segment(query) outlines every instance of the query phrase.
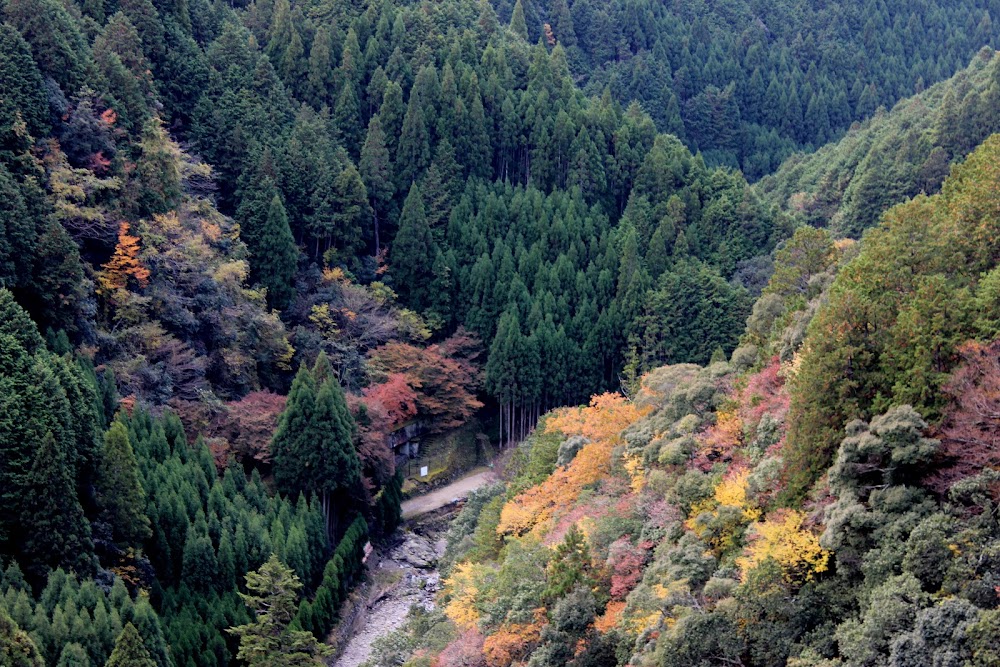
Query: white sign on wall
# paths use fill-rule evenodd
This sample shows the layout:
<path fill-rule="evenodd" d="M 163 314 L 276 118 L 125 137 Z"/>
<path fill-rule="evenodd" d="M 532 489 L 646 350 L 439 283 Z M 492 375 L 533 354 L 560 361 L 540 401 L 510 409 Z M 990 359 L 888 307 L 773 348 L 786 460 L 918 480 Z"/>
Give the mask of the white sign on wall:
<path fill-rule="evenodd" d="M 427 477 L 428 475 L 428 466 L 424 466 L 420 468 L 420 476 L 423 477 Z"/>

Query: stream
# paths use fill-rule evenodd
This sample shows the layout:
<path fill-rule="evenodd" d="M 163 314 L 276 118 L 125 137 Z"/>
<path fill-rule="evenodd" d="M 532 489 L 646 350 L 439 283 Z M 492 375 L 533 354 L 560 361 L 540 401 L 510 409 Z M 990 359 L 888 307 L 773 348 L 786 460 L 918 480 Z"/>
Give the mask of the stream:
<path fill-rule="evenodd" d="M 336 667 L 358 667 L 370 657 L 373 641 L 399 628 L 404 624 L 410 608 L 414 603 L 430 610 L 434 608 L 436 594 L 440 588 L 440 578 L 437 568 L 437 560 L 443 555 L 445 546 L 444 535 L 453 510 L 409 520 L 401 527 L 388 547 L 373 556 L 378 559 L 370 565 L 366 604 L 352 624 L 351 636 L 332 665 Z"/>

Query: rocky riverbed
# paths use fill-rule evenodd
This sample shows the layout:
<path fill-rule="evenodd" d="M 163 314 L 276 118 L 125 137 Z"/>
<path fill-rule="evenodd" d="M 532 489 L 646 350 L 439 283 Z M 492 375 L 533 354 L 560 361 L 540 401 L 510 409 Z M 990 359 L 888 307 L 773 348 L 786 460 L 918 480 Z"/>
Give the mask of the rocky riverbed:
<path fill-rule="evenodd" d="M 392 543 L 381 553 L 375 552 L 369 571 L 369 583 L 363 593 L 364 597 L 346 633 L 350 637 L 332 664 L 335 667 L 358 667 L 369 658 L 373 642 L 378 638 L 402 626 L 412 605 L 419 605 L 428 610 L 434 609 L 435 597 L 440 588 L 440 576 L 437 570 L 437 562 L 444 552 L 444 533 L 453 512 L 447 509 L 409 522 L 400 529 Z"/>

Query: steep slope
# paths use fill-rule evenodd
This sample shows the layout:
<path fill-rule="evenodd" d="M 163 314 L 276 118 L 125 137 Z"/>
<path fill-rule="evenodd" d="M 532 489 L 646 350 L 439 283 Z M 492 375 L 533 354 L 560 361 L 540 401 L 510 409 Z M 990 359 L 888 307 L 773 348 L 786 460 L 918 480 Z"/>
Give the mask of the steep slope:
<path fill-rule="evenodd" d="M 663 2 L 648 0 L 497 0 L 494 4 L 505 21 L 518 5 L 531 39 L 553 39 L 566 47 L 573 74 L 597 95 L 607 86 L 616 100 L 639 100 L 655 119 L 660 129 L 682 136 L 690 148 L 703 152 L 710 162 L 737 165 L 753 180 L 773 171 L 790 152 L 821 145 L 839 136 L 854 122 L 871 117 L 879 106 L 889 107 L 964 68 L 979 49 L 998 46 L 997 4 L 990 2 L 837 2 L 728 0 L 724 2 Z"/>
<path fill-rule="evenodd" d="M 833 242 L 826 232 L 802 227 L 778 256 L 775 275 L 765 292 L 775 325 L 764 336 L 752 330 L 728 363 L 665 366 L 646 374 L 634 399 L 604 394 L 585 407 L 555 410 L 513 458 L 506 484 L 476 494 L 451 529 L 443 612 L 420 614 L 376 658 L 384 666 L 402 651 L 420 665 L 531 665 L 847 665 L 996 664 L 1000 627 L 997 569 L 1000 539 L 996 510 L 1000 454 L 990 433 L 995 429 L 995 279 L 998 263 L 995 228 L 1000 222 L 1000 135 L 994 135 L 954 169 L 939 195 L 918 198 L 892 209 L 861 245 Z"/>
<path fill-rule="evenodd" d="M 797 155 L 789 159 L 773 174 L 763 179 L 753 187 L 763 200 L 779 207 L 802 223 L 828 228 L 837 235 L 858 238 L 864 230 L 874 225 L 887 207 L 923 192 L 932 194 L 938 191 L 952 163 L 962 159 L 989 135 L 1000 130 L 1000 121 L 995 111 L 1000 101 L 1000 61 L 993 50 L 984 49 L 965 70 L 851 129 L 841 140 L 823 147 L 811 154 Z"/>

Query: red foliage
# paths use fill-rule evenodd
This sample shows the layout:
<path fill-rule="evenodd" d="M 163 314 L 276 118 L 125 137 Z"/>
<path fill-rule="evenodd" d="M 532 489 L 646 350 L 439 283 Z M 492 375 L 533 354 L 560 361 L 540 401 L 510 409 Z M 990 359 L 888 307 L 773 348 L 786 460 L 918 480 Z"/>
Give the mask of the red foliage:
<path fill-rule="evenodd" d="M 487 662 L 483 652 L 484 638 L 475 628 L 465 632 L 447 646 L 437 657 L 432 664 L 436 667 L 486 667 Z"/>
<path fill-rule="evenodd" d="M 417 414 L 417 395 L 411 384 L 411 380 L 401 373 L 392 373 L 386 382 L 368 387 L 363 390 L 363 400 L 370 413 L 377 413 L 384 416 L 388 423 L 389 430 L 393 430 L 414 418 Z"/>
<path fill-rule="evenodd" d="M 928 480 L 933 488 L 942 494 L 959 480 L 972 476 L 987 468 L 1000 469 L 1000 340 L 987 344 L 971 341 L 960 347 L 958 351 L 962 360 L 943 390 L 954 400 L 951 408 L 947 412 L 938 436 L 942 443 L 940 469 Z"/>
<path fill-rule="evenodd" d="M 372 366 L 391 379 L 395 375 L 414 392 L 417 416 L 427 421 L 431 432 L 441 432 L 459 427 L 483 406 L 476 398 L 476 392 L 480 384 L 480 373 L 477 362 L 481 349 L 478 339 L 461 328 L 454 336 L 437 345 L 420 348 L 405 343 L 393 342 L 380 347 L 371 353 Z"/>
<path fill-rule="evenodd" d="M 225 467 L 230 457 L 234 456 L 242 462 L 270 463 L 269 445 L 279 417 L 285 406 L 286 398 L 267 391 L 252 392 L 240 400 L 227 403 L 220 407 L 195 400 L 172 399 L 168 404 L 181 420 L 190 440 L 200 434 L 205 437 L 220 469 Z"/>
<path fill-rule="evenodd" d="M 111 165 L 111 161 L 104 156 L 102 151 L 98 151 L 90 156 L 87 161 L 86 167 L 98 176 L 104 176 L 110 169 Z"/>
<path fill-rule="evenodd" d="M 249 458 L 261 462 L 270 462 L 269 446 L 271 438 L 277 426 L 278 419 L 285 406 L 286 398 L 266 391 L 257 391 L 249 394 L 240 400 L 226 404 L 226 412 L 218 421 L 217 434 L 226 438 L 237 457 L 241 459 Z"/>
<path fill-rule="evenodd" d="M 759 372 L 747 377 L 746 386 L 741 390 L 743 411 L 742 418 L 755 427 L 764 414 L 768 413 L 780 421 L 784 421 L 789 408 L 789 395 L 785 387 L 785 379 L 779 375 L 781 367 L 779 359 L 776 355 L 768 365 Z"/>
<path fill-rule="evenodd" d="M 371 490 L 385 483 L 395 472 L 395 459 L 386 439 L 391 430 L 391 420 L 380 401 L 369 401 L 366 397 L 348 393 L 346 398 L 349 409 L 354 417 L 358 427 L 358 443 L 357 448 L 366 476 L 366 484 Z"/>
<path fill-rule="evenodd" d="M 623 537 L 611 544 L 607 563 L 611 571 L 611 585 L 610 594 L 614 600 L 624 600 L 627 595 L 639 582 L 643 575 L 643 568 L 650 552 L 641 545 L 634 545 L 628 537 Z"/>

